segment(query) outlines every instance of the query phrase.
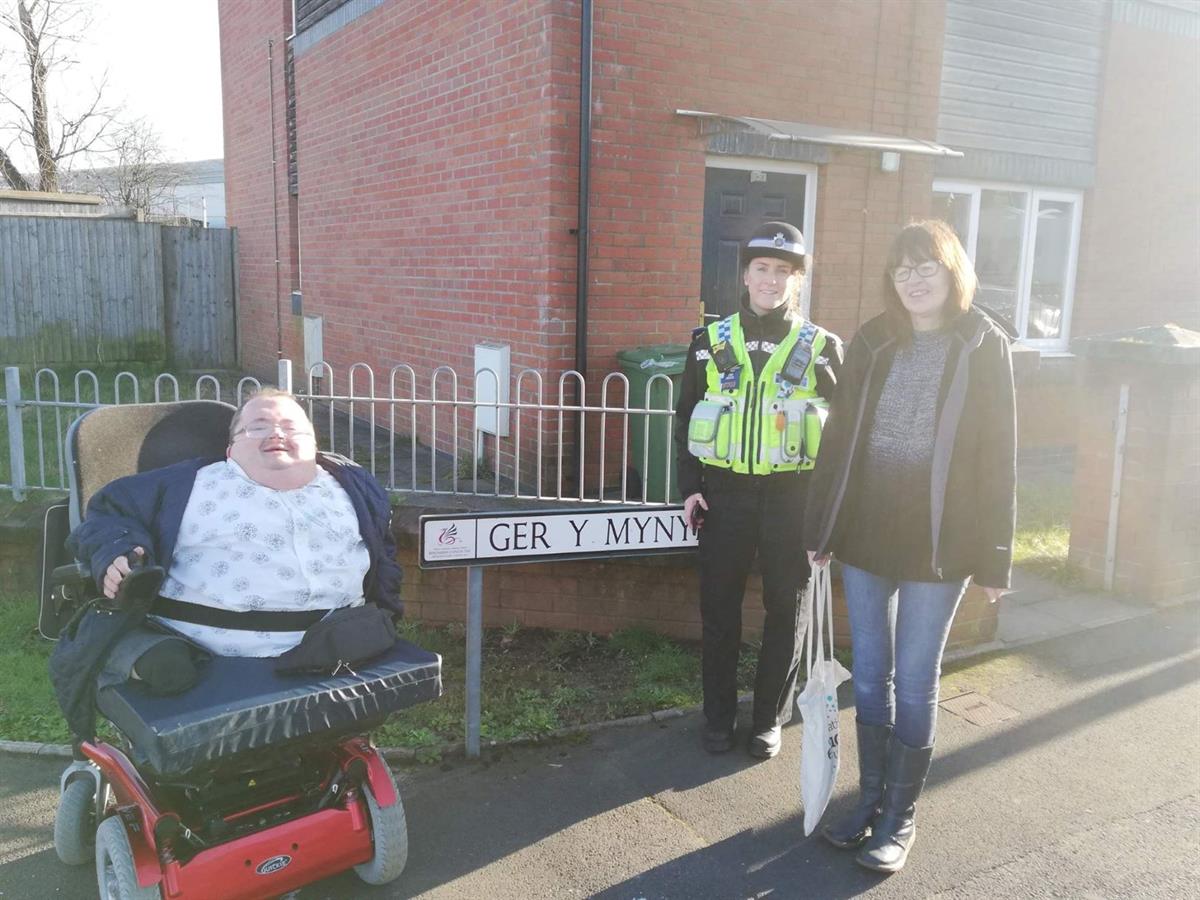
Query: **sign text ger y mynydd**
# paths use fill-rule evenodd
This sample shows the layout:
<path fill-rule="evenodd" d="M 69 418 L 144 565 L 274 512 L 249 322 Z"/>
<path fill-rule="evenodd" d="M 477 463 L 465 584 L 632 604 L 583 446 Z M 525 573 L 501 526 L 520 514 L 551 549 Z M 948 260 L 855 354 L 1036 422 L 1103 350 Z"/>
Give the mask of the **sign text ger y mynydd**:
<path fill-rule="evenodd" d="M 455 514 L 423 516 L 420 521 L 421 567 L 488 565 L 545 560 L 598 558 L 683 552 L 697 546 L 697 532 L 684 520 L 682 507 L 604 508 L 508 513 Z"/>

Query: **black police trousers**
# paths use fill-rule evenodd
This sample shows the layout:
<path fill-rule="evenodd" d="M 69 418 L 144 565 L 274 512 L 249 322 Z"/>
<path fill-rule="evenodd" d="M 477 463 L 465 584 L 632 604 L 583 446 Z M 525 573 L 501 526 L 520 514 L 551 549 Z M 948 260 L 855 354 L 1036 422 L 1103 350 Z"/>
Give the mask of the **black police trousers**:
<path fill-rule="evenodd" d="M 712 479 L 703 494 L 709 506 L 699 536 L 704 711 L 708 724 L 715 729 L 733 729 L 737 711 L 737 670 L 742 628 L 742 606 L 746 582 L 756 555 L 762 576 L 765 616 L 756 672 L 752 725 L 755 733 L 789 721 L 798 671 L 803 634 L 809 617 L 811 571 L 801 537 L 808 473 L 777 473 L 769 476 L 737 475 L 724 471 Z"/>

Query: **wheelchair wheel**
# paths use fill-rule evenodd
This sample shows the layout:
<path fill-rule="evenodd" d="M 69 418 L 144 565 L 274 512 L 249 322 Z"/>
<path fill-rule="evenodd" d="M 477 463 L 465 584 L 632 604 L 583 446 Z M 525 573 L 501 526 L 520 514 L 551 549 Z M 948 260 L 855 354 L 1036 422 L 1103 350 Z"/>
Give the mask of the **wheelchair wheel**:
<path fill-rule="evenodd" d="M 114 815 L 104 820 L 97 829 L 95 854 L 98 886 L 101 900 L 160 900 L 161 896 L 158 885 L 143 887 L 138 885 L 133 853 L 124 824 L 119 816 Z"/>
<path fill-rule="evenodd" d="M 80 776 L 69 782 L 60 797 L 54 820 L 54 845 L 57 856 L 65 864 L 75 866 L 84 864 L 94 859 L 94 848 L 96 831 L 95 818 L 95 780 L 89 776 Z"/>
<path fill-rule="evenodd" d="M 406 818 L 399 790 L 389 769 L 388 775 L 396 792 L 397 802 L 386 809 L 379 806 L 368 785 L 363 785 L 363 792 L 368 807 L 374 850 L 374 857 L 368 862 L 355 866 L 355 873 L 367 884 L 380 885 L 390 882 L 399 877 L 407 864 L 408 842 Z"/>

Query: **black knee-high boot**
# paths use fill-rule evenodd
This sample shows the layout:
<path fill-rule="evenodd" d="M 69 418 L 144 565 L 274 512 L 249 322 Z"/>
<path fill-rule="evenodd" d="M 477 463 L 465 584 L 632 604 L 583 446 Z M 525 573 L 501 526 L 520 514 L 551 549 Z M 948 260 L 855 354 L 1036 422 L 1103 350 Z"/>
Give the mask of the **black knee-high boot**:
<path fill-rule="evenodd" d="M 847 816 L 822 828 L 822 836 L 839 849 L 852 849 L 861 846 L 870 832 L 873 821 L 879 814 L 884 792 L 888 747 L 892 732 L 891 725 L 869 725 L 856 720 L 860 790 L 858 804 Z"/>
<path fill-rule="evenodd" d="M 867 868 L 888 873 L 898 871 L 903 867 L 915 837 L 915 804 L 920 795 L 929 769 L 933 747 L 912 748 L 893 737 L 889 747 L 884 794 L 880 815 L 873 824 L 871 836 L 856 857 L 856 862 Z"/>

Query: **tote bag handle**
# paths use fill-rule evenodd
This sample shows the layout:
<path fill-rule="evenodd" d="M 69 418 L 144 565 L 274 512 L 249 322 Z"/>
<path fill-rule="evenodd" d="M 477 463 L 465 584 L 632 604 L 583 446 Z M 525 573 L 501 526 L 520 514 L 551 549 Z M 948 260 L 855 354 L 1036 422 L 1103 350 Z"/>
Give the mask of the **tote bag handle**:
<path fill-rule="evenodd" d="M 834 646 L 832 622 L 832 599 L 830 565 L 813 568 L 812 575 L 812 596 L 808 627 L 806 631 L 806 677 L 811 678 L 813 669 L 817 663 L 834 658 Z M 825 646 L 826 638 L 828 642 L 828 656 L 826 656 Z"/>

